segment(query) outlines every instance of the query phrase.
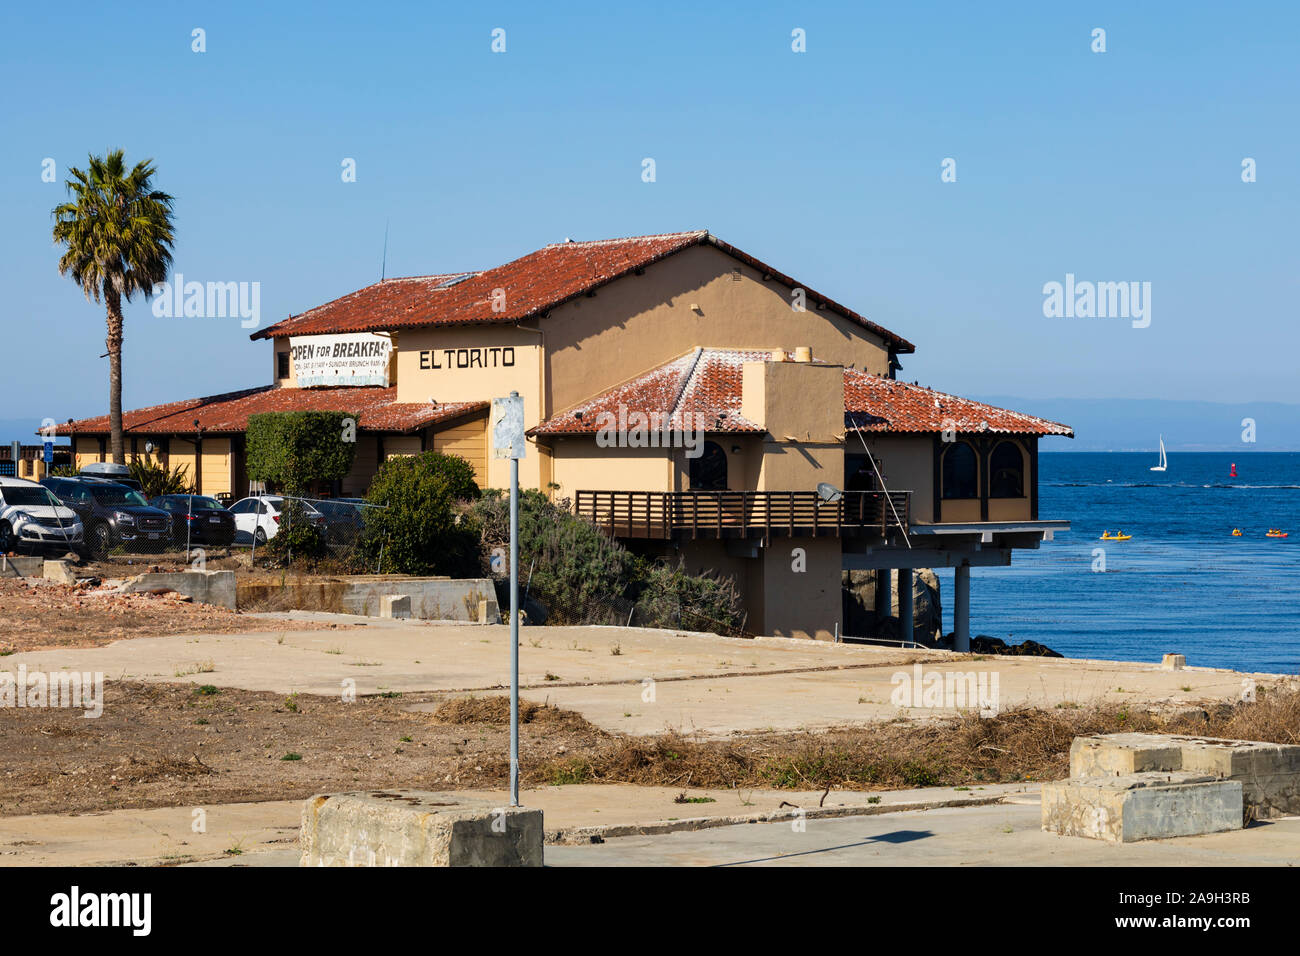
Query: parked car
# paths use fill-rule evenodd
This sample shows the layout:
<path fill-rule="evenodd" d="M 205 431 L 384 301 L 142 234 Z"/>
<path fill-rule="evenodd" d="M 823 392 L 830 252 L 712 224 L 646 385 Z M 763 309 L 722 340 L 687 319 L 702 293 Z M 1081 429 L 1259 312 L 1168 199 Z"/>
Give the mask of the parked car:
<path fill-rule="evenodd" d="M 283 496 L 273 495 L 261 495 L 244 498 L 229 507 L 229 512 L 234 516 L 236 528 L 235 542 L 245 544 L 263 545 L 278 532 L 287 502 Z M 310 521 L 323 528 L 326 523 L 326 517 L 308 502 L 301 501 Z"/>
<path fill-rule="evenodd" d="M 93 462 L 85 465 L 78 471 L 78 477 L 90 480 L 123 484 L 137 491 L 143 492 L 143 488 L 140 482 L 131 476 L 130 469 L 125 465 L 108 462 Z"/>
<path fill-rule="evenodd" d="M 131 551 L 161 550 L 168 544 L 171 517 L 167 512 L 151 507 L 139 492 L 125 485 L 92 478 L 44 478 L 40 482 L 78 515 L 84 527 L 86 547 L 94 554 L 102 555 L 119 546 Z"/>
<path fill-rule="evenodd" d="M 201 545 L 229 547 L 234 540 L 236 530 L 235 517 L 214 498 L 199 495 L 172 494 L 155 497 L 148 502 L 152 506 L 168 512 L 171 516 L 171 541 L 174 546 Z"/>
<path fill-rule="evenodd" d="M 62 503 L 46 488 L 36 482 L 12 477 L 0 477 L 0 553 L 6 554 L 24 547 L 39 551 L 50 549 L 84 551 L 84 527 L 76 512 Z"/>
<path fill-rule="evenodd" d="M 325 529 L 327 543 L 333 547 L 355 545 L 364 527 L 364 517 L 361 506 L 356 499 L 323 499 L 313 502 L 314 507 L 323 514 L 326 520 Z"/>

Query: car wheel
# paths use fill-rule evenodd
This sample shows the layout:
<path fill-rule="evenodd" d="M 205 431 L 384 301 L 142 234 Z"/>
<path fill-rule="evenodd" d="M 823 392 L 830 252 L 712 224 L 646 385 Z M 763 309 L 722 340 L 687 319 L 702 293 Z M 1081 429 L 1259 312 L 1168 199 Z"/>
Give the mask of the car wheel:
<path fill-rule="evenodd" d="M 259 526 L 255 531 L 253 538 L 256 546 L 261 547 L 267 545 L 267 536 L 264 530 Z"/>
<path fill-rule="evenodd" d="M 89 549 L 93 555 L 102 557 L 107 555 L 111 547 L 111 537 L 109 527 L 104 524 L 99 524 L 92 529 L 88 538 Z"/>
<path fill-rule="evenodd" d="M 15 549 L 16 544 L 16 540 L 10 521 L 4 521 L 0 523 L 0 554 L 6 554 Z"/>

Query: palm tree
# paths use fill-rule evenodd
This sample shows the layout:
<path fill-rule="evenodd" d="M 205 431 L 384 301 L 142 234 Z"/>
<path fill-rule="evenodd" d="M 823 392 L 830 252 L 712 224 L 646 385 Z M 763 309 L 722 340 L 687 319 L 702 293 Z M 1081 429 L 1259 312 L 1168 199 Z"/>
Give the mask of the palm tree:
<path fill-rule="evenodd" d="M 59 261 L 59 273 L 70 276 L 81 287 L 88 300 L 107 303 L 107 349 L 110 362 L 110 424 L 112 459 L 125 465 L 121 392 L 122 302 L 140 291 L 148 295 L 156 284 L 164 281 L 172 261 L 173 227 L 171 216 L 173 197 L 151 187 L 155 170 L 151 159 L 138 163 L 128 173 L 122 150 L 112 151 L 102 158 L 90 155 L 87 171 L 70 167 L 66 188 L 73 199 L 54 208 L 53 239 L 66 247 Z"/>

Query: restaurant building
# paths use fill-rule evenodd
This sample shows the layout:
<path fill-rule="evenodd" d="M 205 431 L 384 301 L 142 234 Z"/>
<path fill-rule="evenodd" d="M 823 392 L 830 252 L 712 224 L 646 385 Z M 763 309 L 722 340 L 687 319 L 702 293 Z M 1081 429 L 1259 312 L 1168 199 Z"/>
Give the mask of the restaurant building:
<path fill-rule="evenodd" d="M 331 493 L 362 495 L 381 461 L 430 449 L 464 456 L 485 488 L 506 486 L 509 465 L 488 452 L 489 401 L 516 390 L 524 399 L 530 446 L 520 466 L 520 483 L 561 498 L 639 551 L 683 557 L 689 568 L 734 575 L 746 602 L 750 631 L 830 639 L 840 635 L 842 569 L 895 570 L 904 633 L 910 633 L 911 568 L 954 567 L 957 646 L 968 638 L 969 567 L 1009 563 L 1014 548 L 1033 548 L 1069 523 L 1038 518 L 1038 439 L 1073 434 L 1067 426 L 898 381 L 900 357 L 914 352 L 911 342 L 704 231 L 552 245 L 490 270 L 384 280 L 255 332 L 251 339 L 270 341 L 270 382 L 261 387 L 125 412 L 127 454 L 187 467 L 203 494 L 247 494 L 243 432 L 252 413 L 314 409 L 355 412 L 358 447 L 351 473 Z M 107 458 L 107 416 L 65 424 L 78 465 Z"/>

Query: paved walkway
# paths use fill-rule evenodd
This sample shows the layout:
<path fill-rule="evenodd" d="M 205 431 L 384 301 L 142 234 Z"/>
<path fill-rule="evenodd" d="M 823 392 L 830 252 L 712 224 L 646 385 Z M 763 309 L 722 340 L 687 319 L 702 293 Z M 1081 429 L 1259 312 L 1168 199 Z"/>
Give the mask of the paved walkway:
<path fill-rule="evenodd" d="M 1288 818 L 1233 832 L 1120 845 L 1047 833 L 1040 830 L 1040 810 L 1036 803 L 941 809 L 863 817 L 806 821 L 801 831 L 791 823 L 773 823 L 643 837 L 627 837 L 589 846 L 546 846 L 544 859 L 549 866 L 982 866 L 1158 866 L 1162 867 L 1292 865 L 1300 855 L 1300 818 Z"/>
<path fill-rule="evenodd" d="M 302 800 L 209 806 L 115 811 L 87 814 L 0 817 L 0 866 L 64 865 L 71 866 L 101 865 L 125 862 L 171 864 L 197 860 L 222 860 L 234 866 L 267 861 L 253 858 L 269 851 L 288 851 L 272 858 L 276 865 L 297 865 L 297 839 Z M 855 808 L 877 813 L 892 806 L 984 801 L 1031 792 L 1023 784 L 966 789 L 940 788 L 875 793 L 845 792 L 826 795 L 777 790 L 737 791 L 606 785 L 580 785 L 531 789 L 521 792 L 521 803 L 543 810 L 546 830 L 554 836 L 559 830 L 579 835 L 593 829 L 665 826 L 703 826 L 703 819 L 790 812 L 790 805 L 816 814 L 841 812 Z M 509 795 L 503 791 L 467 790 L 464 795 L 505 805 Z M 676 803 L 682 794 L 697 802 Z M 201 819 L 204 832 L 194 829 Z"/>

